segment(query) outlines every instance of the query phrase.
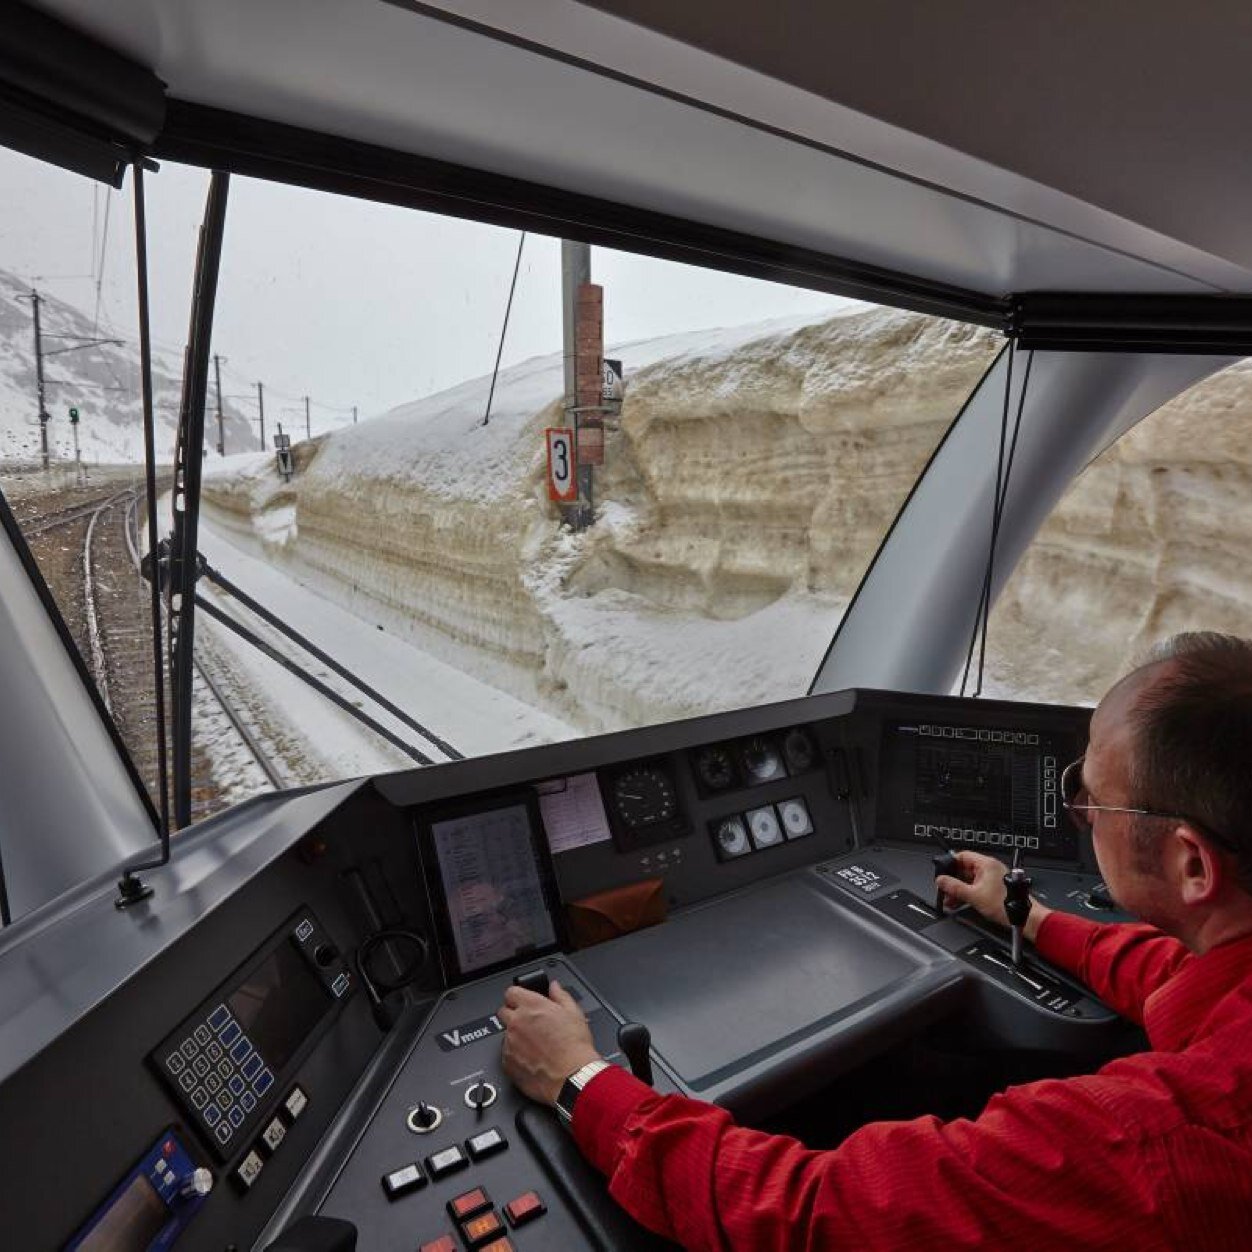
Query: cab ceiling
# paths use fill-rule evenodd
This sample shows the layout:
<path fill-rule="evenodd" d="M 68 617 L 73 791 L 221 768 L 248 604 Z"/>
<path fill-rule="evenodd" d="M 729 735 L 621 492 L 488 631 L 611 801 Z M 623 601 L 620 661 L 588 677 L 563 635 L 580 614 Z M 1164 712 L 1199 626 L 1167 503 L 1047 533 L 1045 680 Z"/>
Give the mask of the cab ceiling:
<path fill-rule="evenodd" d="M 1252 12 L 1218 0 L 1188 13 L 1183 30 L 1162 4 L 1057 0 L 1047 5 L 875 0 L 875 5 L 814 5 L 805 1 L 608 0 L 590 5 L 566 0 L 109 0 L 40 0 L 39 7 L 157 72 L 174 99 L 448 162 L 904 273 L 997 298 L 1015 292 L 1252 293 L 1252 238 L 1245 229 L 1252 177 L 1235 159 L 1249 129 L 1252 82 L 1244 72 Z"/>

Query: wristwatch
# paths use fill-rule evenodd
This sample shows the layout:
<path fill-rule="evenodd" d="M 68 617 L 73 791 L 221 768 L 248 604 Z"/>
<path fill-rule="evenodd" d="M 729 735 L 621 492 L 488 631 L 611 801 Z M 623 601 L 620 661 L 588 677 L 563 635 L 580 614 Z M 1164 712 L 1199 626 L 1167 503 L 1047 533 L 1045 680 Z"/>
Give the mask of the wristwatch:
<path fill-rule="evenodd" d="M 610 1066 L 609 1062 L 599 1058 L 582 1066 L 567 1078 L 561 1088 L 554 1105 L 555 1110 L 562 1124 L 568 1128 L 572 1123 L 575 1104 L 580 1093 L 594 1077 Z"/>

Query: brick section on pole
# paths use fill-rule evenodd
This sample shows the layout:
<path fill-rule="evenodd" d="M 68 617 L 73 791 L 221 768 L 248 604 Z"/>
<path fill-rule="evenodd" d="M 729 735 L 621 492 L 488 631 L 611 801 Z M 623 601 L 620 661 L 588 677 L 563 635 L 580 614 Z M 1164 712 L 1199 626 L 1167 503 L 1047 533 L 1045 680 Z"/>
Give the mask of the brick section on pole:
<path fill-rule="evenodd" d="M 578 455 L 580 464 L 589 465 L 604 464 L 604 447 L 601 412 L 595 411 L 601 405 L 603 370 L 603 288 L 597 284 L 588 283 L 578 286 L 575 337 L 575 402 L 579 410 L 578 419 L 579 436 Z"/>

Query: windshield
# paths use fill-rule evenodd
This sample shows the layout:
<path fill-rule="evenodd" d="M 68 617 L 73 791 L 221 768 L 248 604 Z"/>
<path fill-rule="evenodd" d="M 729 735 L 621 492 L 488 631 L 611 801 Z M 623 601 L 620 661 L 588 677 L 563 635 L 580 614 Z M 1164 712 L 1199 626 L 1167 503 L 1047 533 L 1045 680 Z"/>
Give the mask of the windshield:
<path fill-rule="evenodd" d="M 597 247 L 565 260 L 579 269 L 565 285 L 560 240 L 237 177 L 230 187 L 206 401 L 199 549 L 208 565 L 198 587 L 193 741 L 202 772 L 193 795 L 193 819 L 263 790 L 389 770 L 804 695 L 854 589 L 916 478 L 1001 342 L 988 330 Z M 30 287 L 45 258 L 29 243 L 9 257 L 5 346 L 16 382 L 5 394 L 5 495 L 46 500 L 80 467 L 67 417 L 55 417 L 47 470 L 35 444 Z M 174 350 L 185 339 L 191 262 L 207 176 L 169 166 L 150 179 L 155 331 L 170 378 L 156 382 L 166 478 L 178 398 Z M 89 330 L 98 288 L 106 311 L 115 306 L 98 267 L 56 290 L 58 316 Z M 136 479 L 138 438 L 91 449 L 93 475 Z M 5 154 L 32 187 L 67 176 Z M 118 364 L 134 371 L 134 337 L 117 312 Z M 93 193 L 86 183 L 77 218 L 87 250 Z M 60 597 L 67 621 L 83 588 L 70 576 Z M 563 305 L 571 305 L 571 369 L 567 372 Z M 169 533 L 169 495 L 160 502 L 160 532 Z M 143 734 L 125 735 L 137 758 Z"/>

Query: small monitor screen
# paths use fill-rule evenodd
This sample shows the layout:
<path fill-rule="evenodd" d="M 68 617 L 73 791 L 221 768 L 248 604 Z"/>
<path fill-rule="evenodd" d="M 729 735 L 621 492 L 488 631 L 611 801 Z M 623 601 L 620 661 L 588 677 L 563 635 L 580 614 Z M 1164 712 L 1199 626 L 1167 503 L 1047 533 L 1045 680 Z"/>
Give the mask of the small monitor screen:
<path fill-rule="evenodd" d="M 543 876 L 536 849 L 531 806 L 521 799 L 490 809 L 437 819 L 430 825 L 457 963 L 462 974 L 469 974 L 549 948 L 557 942 L 557 934 L 545 895 Z"/>
<path fill-rule="evenodd" d="M 146 1177 L 139 1176 L 134 1178 L 95 1221 L 91 1229 L 81 1241 L 69 1245 L 78 1252 L 147 1252 L 170 1221 L 170 1211 Z"/>
<path fill-rule="evenodd" d="M 279 945 L 228 997 L 227 1004 L 256 1051 L 274 1072 L 279 1072 L 312 1031 L 331 1004 L 326 991 L 292 944 L 288 942 Z"/>

